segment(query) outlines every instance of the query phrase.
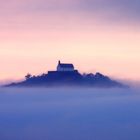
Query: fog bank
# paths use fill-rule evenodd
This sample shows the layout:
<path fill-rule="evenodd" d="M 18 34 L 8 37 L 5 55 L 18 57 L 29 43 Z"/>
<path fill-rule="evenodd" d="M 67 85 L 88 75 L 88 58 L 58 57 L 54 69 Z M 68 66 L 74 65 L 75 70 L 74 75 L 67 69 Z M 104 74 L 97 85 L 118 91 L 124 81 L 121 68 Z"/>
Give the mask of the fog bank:
<path fill-rule="evenodd" d="M 46 88 L 39 89 L 39 88 L 1 88 L 0 91 L 0 139 L 3 140 L 47 140 L 111 140 L 140 140 L 140 135 L 139 131 L 140 127 L 140 89 L 136 88 L 122 89 L 113 88 L 115 89 L 97 89 L 87 88 L 80 89 L 60 88 L 56 89 Z"/>

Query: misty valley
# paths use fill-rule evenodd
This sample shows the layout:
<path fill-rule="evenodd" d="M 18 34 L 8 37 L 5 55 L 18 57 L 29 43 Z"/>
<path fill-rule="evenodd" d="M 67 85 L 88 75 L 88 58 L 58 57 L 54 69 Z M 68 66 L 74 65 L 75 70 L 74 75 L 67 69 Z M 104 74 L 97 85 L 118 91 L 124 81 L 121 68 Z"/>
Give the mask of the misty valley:
<path fill-rule="evenodd" d="M 3 140 L 63 140 L 130 140 L 139 140 L 140 136 L 139 129 L 140 131 L 140 91 L 139 89 L 125 88 L 126 89 L 118 88 L 110 88 L 106 89 L 90 88 L 52 88 L 1 88 L 0 91 L 0 139 Z"/>

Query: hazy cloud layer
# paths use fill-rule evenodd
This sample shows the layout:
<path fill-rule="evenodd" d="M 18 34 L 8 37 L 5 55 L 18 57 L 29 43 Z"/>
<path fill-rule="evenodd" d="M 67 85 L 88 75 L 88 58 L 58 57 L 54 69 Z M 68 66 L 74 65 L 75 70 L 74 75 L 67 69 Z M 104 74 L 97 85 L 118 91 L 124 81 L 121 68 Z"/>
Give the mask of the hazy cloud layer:
<path fill-rule="evenodd" d="M 83 13 L 87 13 L 91 15 L 91 19 L 93 13 L 99 15 L 99 18 L 101 18 L 104 20 L 112 20 L 116 21 L 120 20 L 125 21 L 135 22 L 140 20 L 140 1 L 138 0 L 92 0 L 76 0 L 72 1 L 68 0 L 58 0 L 60 1 L 54 0 L 24 0 L 26 1 L 20 0 L 22 1 L 14 0 L 9 0 L 5 1 L 0 1 L 1 3 L 1 7 L 0 5 L 1 11 L 1 16 L 9 15 L 13 14 L 17 15 L 18 14 L 24 14 L 26 15 L 31 14 L 33 15 L 40 12 L 45 14 L 49 12 L 61 12 L 65 14 L 71 13 L 75 13 L 79 12 Z"/>
<path fill-rule="evenodd" d="M 66 88 L 56 89 L 25 89 L 21 88 L 17 89 L 0 89 L 0 140 L 10 140 L 8 139 L 16 140 L 56 140 L 95 140 L 139 140 L 140 136 L 139 129 L 140 131 L 140 108 L 139 110 L 140 102 L 140 89 L 70 89 Z"/>

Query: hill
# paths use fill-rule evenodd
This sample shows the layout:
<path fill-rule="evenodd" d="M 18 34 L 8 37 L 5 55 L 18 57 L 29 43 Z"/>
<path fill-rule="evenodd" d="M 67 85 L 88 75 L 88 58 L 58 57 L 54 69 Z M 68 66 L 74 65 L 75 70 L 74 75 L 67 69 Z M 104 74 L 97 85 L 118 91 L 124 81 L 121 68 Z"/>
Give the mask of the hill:
<path fill-rule="evenodd" d="M 17 83 L 13 83 L 5 86 L 11 87 L 15 86 L 22 87 L 40 87 L 44 86 L 42 87 L 63 86 L 75 86 L 98 87 L 126 87 L 121 83 L 116 81 L 109 78 L 110 77 L 104 76 L 104 75 L 100 73 L 92 74 L 93 73 L 81 75 L 78 71 L 73 71 L 75 72 L 48 72 L 48 74 L 44 74 L 37 76 L 30 76 L 29 78 L 25 77 L 27 78 L 23 81 Z"/>
<path fill-rule="evenodd" d="M 55 71 L 50 71 L 46 74 L 44 74 L 36 76 L 32 76 L 31 74 L 28 74 L 24 77 L 27 78 L 23 81 L 17 83 L 13 83 L 5 86 L 8 87 L 15 87 L 13 86 L 20 87 L 42 87 L 65 86 L 72 86 L 89 87 L 124 87 L 126 86 L 121 83 L 111 79 L 109 77 L 105 76 L 104 75 L 100 73 L 92 74 L 93 73 L 87 74 L 83 74 L 83 75 L 78 72 L 78 70 L 75 70 L 73 64 L 70 64 L 62 63 L 59 61 L 57 66 L 57 70 Z"/>

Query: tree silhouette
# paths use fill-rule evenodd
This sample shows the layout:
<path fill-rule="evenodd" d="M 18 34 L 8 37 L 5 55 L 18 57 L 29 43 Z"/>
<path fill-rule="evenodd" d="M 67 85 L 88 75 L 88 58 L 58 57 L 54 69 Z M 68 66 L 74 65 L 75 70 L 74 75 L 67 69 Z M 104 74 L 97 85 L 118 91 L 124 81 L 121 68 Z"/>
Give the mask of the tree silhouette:
<path fill-rule="evenodd" d="M 32 76 L 32 75 L 28 73 L 25 77 L 26 79 L 27 80 L 31 78 Z"/>

